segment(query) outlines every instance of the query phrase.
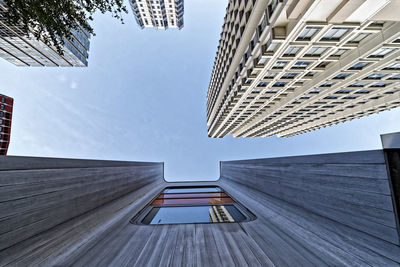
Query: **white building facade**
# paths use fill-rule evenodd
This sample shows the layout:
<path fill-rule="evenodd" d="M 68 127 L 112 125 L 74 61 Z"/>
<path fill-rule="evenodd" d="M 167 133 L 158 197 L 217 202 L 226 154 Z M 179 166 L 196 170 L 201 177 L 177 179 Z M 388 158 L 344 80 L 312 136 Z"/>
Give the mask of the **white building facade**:
<path fill-rule="evenodd" d="M 377 0 L 230 0 L 228 5 L 217 53 L 207 94 L 207 115 L 208 133 L 210 137 L 219 138 L 231 133 L 235 137 L 266 137 L 276 135 L 280 137 L 288 137 L 394 108 L 400 106 L 400 18 L 397 14 L 400 10 L 400 1 Z"/>
<path fill-rule="evenodd" d="M 129 0 L 136 20 L 138 24 L 142 29 L 147 28 L 165 29 L 171 28 L 175 28 L 182 29 L 184 25 L 184 21 L 183 17 L 184 13 L 184 0 Z"/>

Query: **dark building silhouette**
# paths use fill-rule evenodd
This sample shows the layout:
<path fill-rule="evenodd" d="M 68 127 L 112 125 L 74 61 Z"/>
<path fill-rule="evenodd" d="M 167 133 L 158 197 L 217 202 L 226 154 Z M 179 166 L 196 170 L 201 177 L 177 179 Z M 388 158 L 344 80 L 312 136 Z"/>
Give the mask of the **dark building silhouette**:
<path fill-rule="evenodd" d="M 400 262 L 398 211 L 398 194 L 400 134 L 382 136 L 385 149 L 369 151 L 221 162 L 220 179 L 214 182 L 168 183 L 163 178 L 163 163 L 128 162 L 22 157 L 0 157 L 0 266 L 243 266 L 398 266 Z"/>
<path fill-rule="evenodd" d="M 0 155 L 6 155 L 9 145 L 10 141 L 11 127 L 12 118 L 13 102 L 13 98 L 0 94 Z"/>

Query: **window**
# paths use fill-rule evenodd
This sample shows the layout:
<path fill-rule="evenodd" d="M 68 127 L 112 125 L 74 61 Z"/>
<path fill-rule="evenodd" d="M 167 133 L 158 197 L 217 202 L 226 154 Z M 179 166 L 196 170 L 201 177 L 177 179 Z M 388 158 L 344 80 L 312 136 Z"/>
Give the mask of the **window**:
<path fill-rule="evenodd" d="M 284 68 L 284 66 L 288 63 L 285 61 L 277 61 L 273 67 L 275 69 L 279 69 Z"/>
<path fill-rule="evenodd" d="M 1 100 L 2 103 L 5 103 L 6 102 L 5 97 L 2 97 Z"/>
<path fill-rule="evenodd" d="M 387 79 L 391 80 L 399 80 L 400 78 L 400 74 L 397 74 L 393 76 Z"/>
<path fill-rule="evenodd" d="M 336 75 L 333 79 L 344 79 L 350 75 L 349 73 L 340 73 Z"/>
<path fill-rule="evenodd" d="M 143 211 L 131 219 L 131 223 L 135 223 L 148 225 L 171 224 L 200 223 L 227 223 L 249 221 L 256 217 L 251 214 L 219 187 L 211 186 L 205 187 L 175 187 L 167 188 L 156 197 Z"/>
<path fill-rule="evenodd" d="M 365 79 L 380 79 L 387 75 L 388 74 L 378 73 L 373 73 L 364 78 Z"/>
<path fill-rule="evenodd" d="M 269 43 L 271 44 L 267 47 L 266 52 L 275 52 L 278 46 L 278 44 L 276 43 Z"/>
<path fill-rule="evenodd" d="M 277 73 L 272 72 L 268 72 L 264 77 L 264 79 L 273 79 L 276 75 Z"/>
<path fill-rule="evenodd" d="M 358 35 L 348 42 L 351 43 L 356 44 L 363 40 L 364 39 L 371 34 L 368 33 L 359 33 Z"/>
<path fill-rule="evenodd" d="M 351 70 L 360 70 L 364 68 L 366 66 L 370 64 L 366 62 L 359 62 L 357 63 L 348 69 Z"/>
<path fill-rule="evenodd" d="M 333 27 L 333 28 L 329 30 L 326 34 L 321 40 L 324 41 L 338 41 L 350 30 L 349 28 L 341 27 Z"/>
<path fill-rule="evenodd" d="M 288 83 L 286 82 L 276 82 L 272 85 L 275 87 L 283 87 Z"/>
<path fill-rule="evenodd" d="M 325 82 L 321 84 L 320 87 L 330 87 L 335 83 L 333 82 Z"/>
<path fill-rule="evenodd" d="M 400 68 L 400 62 L 395 62 L 397 63 L 394 63 L 391 65 L 385 68 L 385 70 L 399 70 Z"/>
<path fill-rule="evenodd" d="M 336 92 L 338 94 L 346 94 L 351 92 L 351 90 L 347 89 L 342 89 Z"/>
<path fill-rule="evenodd" d="M 3 110 L 5 109 L 5 106 L 4 105 L 0 105 L 0 109 Z"/>
<path fill-rule="evenodd" d="M 284 73 L 281 78 L 284 79 L 292 79 L 299 73 Z"/>
<path fill-rule="evenodd" d="M 259 82 L 257 86 L 260 87 L 267 87 L 265 86 L 269 83 L 267 82 Z"/>
<path fill-rule="evenodd" d="M 395 50 L 394 48 L 381 48 L 377 50 L 368 57 L 370 58 L 382 58 L 386 55 Z"/>
<path fill-rule="evenodd" d="M 328 48 L 326 47 L 313 47 L 304 55 L 307 57 L 314 57 L 318 56 L 317 57 L 322 55 Z"/>
<path fill-rule="evenodd" d="M 298 46 L 292 46 L 288 48 L 283 55 L 284 56 L 288 57 L 293 56 L 294 56 L 298 53 L 297 52 L 302 48 Z"/>
<path fill-rule="evenodd" d="M 366 85 L 368 83 L 366 82 L 356 82 L 348 86 L 351 87 L 362 87 Z"/>
<path fill-rule="evenodd" d="M 311 62 L 301 61 L 297 61 L 293 66 L 292 68 L 306 68 L 310 63 Z"/>
<path fill-rule="evenodd" d="M 370 86 L 371 87 L 384 87 L 389 84 L 383 82 L 379 82 L 377 83 L 376 83 Z"/>
<path fill-rule="evenodd" d="M 296 40 L 297 41 L 307 41 L 311 40 L 314 35 L 322 28 L 320 27 L 306 27 L 303 31 L 298 37 Z"/>

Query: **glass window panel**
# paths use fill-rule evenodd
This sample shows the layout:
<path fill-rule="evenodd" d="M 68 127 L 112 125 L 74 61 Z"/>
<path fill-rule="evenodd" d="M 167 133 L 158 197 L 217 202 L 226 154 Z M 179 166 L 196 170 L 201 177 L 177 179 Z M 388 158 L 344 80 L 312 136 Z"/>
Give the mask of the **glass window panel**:
<path fill-rule="evenodd" d="M 216 206 L 212 205 L 207 205 L 203 206 L 175 207 L 153 207 L 147 216 L 143 219 L 142 223 L 147 224 L 170 224 L 193 223 L 199 223 L 238 222 L 242 221 L 246 219 L 244 215 L 233 205 L 220 205 Z"/>
<path fill-rule="evenodd" d="M 221 192 L 222 193 L 196 193 L 190 194 L 190 193 L 172 194 L 160 194 L 157 199 L 172 198 L 201 198 L 220 197 L 227 197 L 229 196 L 225 193 Z"/>
<path fill-rule="evenodd" d="M 292 46 L 288 48 L 284 54 L 284 56 L 292 56 L 296 55 L 298 51 L 299 51 L 301 47 L 297 46 Z"/>
<path fill-rule="evenodd" d="M 157 199 L 153 201 L 151 205 L 185 205 L 204 204 L 213 204 L 230 203 L 234 203 L 234 202 L 230 197 L 226 197 L 220 198 L 221 197 L 217 197 L 213 198 L 189 198 L 175 199 L 177 198 L 171 199 Z"/>
<path fill-rule="evenodd" d="M 396 70 L 400 69 L 400 62 L 397 62 L 393 64 L 388 67 L 384 68 L 386 69 L 391 70 Z"/>
<path fill-rule="evenodd" d="M 395 50 L 394 48 L 381 48 L 372 53 L 369 57 L 376 58 L 382 58 L 389 53 Z"/>
<path fill-rule="evenodd" d="M 221 188 L 217 187 L 180 187 L 182 188 L 176 187 L 178 188 L 168 188 L 164 190 L 164 193 L 188 193 L 205 192 L 222 192 Z"/>
<path fill-rule="evenodd" d="M 327 50 L 327 48 L 325 47 L 313 47 L 304 55 L 307 56 L 319 56 Z"/>
<path fill-rule="evenodd" d="M 362 40 L 364 39 L 369 35 L 371 34 L 368 33 L 360 33 L 350 41 L 348 42 L 353 43 L 358 43 Z"/>
<path fill-rule="evenodd" d="M 298 37 L 297 40 L 310 40 L 315 34 L 315 33 L 321 29 L 320 27 L 306 27 L 303 31 Z"/>
<path fill-rule="evenodd" d="M 337 27 L 332 27 L 334 28 L 330 29 L 322 39 L 323 40 L 325 41 L 330 40 L 335 41 L 340 40 L 341 37 L 346 34 L 349 30 L 349 28 Z"/>

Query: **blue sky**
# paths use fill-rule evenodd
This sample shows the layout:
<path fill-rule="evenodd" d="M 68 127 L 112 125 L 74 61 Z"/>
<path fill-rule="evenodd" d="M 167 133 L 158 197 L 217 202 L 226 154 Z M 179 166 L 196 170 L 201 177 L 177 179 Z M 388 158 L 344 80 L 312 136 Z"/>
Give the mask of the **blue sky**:
<path fill-rule="evenodd" d="M 375 149 L 381 148 L 379 134 L 399 131 L 400 108 L 291 138 L 268 138 L 236 139 L 229 136 L 222 139 L 211 139 L 207 137 L 206 113 L 206 95 L 227 2 L 222 0 L 185 0 L 185 27 L 180 31 L 172 29 L 165 31 L 149 29 L 141 30 L 136 24 L 131 12 L 125 16 L 124 25 L 106 15 L 96 16 L 93 25 L 97 35 L 92 38 L 88 68 L 18 68 L 4 60 L 0 60 L 0 92 L 14 98 L 15 102 L 9 155 L 80 158 L 143 161 L 165 161 L 165 178 L 170 181 L 187 180 L 215 180 L 219 176 L 219 160 L 228 160 Z"/>

